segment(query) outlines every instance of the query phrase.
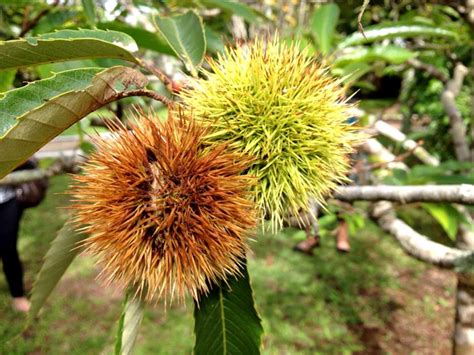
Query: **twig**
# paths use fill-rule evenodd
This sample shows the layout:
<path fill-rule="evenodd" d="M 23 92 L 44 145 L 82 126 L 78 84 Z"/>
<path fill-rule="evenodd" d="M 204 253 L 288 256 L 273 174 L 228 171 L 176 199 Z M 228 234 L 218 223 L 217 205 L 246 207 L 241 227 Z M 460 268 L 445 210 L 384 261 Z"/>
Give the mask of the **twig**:
<path fill-rule="evenodd" d="M 142 89 L 137 89 L 135 90 L 134 90 L 123 92 L 118 93 L 116 97 L 118 99 L 127 98 L 125 97 L 142 96 L 148 97 L 160 102 L 169 107 L 171 107 L 174 105 L 174 101 L 164 96 L 153 91 Z"/>
<path fill-rule="evenodd" d="M 42 10 L 30 21 L 27 20 L 29 11 L 28 10 L 28 6 L 25 10 L 24 20 L 22 25 L 22 29 L 18 37 L 22 37 L 33 28 L 37 25 L 41 18 L 48 14 L 51 10 L 51 9 L 55 7 L 59 4 L 60 0 L 55 0 L 49 7 Z"/>
<path fill-rule="evenodd" d="M 371 171 L 377 169 L 383 168 L 388 166 L 389 164 L 398 162 L 403 163 L 405 159 L 413 154 L 416 148 L 420 147 L 422 145 L 419 143 L 417 143 L 417 146 L 397 156 L 394 156 L 393 160 L 389 161 L 384 161 L 363 166 L 355 166 L 352 170 L 356 173 L 360 173 L 366 171 Z"/>
<path fill-rule="evenodd" d="M 361 33 L 366 40 L 367 38 L 364 31 L 362 23 L 362 18 L 364 13 L 370 2 L 370 0 L 364 0 L 363 4 L 357 18 L 358 26 L 358 28 Z"/>
<path fill-rule="evenodd" d="M 379 133 L 385 136 L 394 141 L 402 144 L 403 148 L 407 149 L 412 150 L 413 154 L 424 163 L 428 165 L 439 165 L 439 160 L 431 155 L 426 150 L 413 140 L 407 138 L 405 134 L 399 130 L 385 122 L 381 120 L 375 122 L 374 127 L 377 131 Z"/>
<path fill-rule="evenodd" d="M 389 170 L 396 169 L 408 170 L 407 165 L 401 161 L 397 161 L 397 157 L 386 148 L 377 140 L 373 138 L 369 138 L 362 146 L 362 149 L 369 154 L 375 155 L 382 166 L 387 166 Z"/>
<path fill-rule="evenodd" d="M 425 63 L 422 62 L 417 59 L 412 58 L 412 59 L 407 60 L 407 64 L 416 69 L 425 71 L 426 72 L 430 75 L 439 80 L 445 83 L 449 80 L 448 76 L 446 75 L 435 67 L 435 66 Z"/>
<path fill-rule="evenodd" d="M 179 87 L 181 86 L 176 83 L 170 78 L 161 70 L 152 64 L 152 63 L 141 60 L 140 62 L 141 66 L 157 77 L 165 86 L 170 92 L 175 93 L 179 92 L 181 88 Z"/>

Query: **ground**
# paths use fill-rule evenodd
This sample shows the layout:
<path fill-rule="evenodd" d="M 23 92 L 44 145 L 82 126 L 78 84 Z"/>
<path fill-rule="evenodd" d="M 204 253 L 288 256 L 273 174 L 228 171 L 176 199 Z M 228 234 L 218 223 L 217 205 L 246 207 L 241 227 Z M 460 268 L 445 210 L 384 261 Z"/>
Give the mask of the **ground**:
<path fill-rule="evenodd" d="M 336 253 L 334 239 L 328 235 L 313 256 L 301 255 L 291 250 L 292 246 L 304 236 L 304 232 L 289 229 L 277 235 L 259 234 L 252 243 L 252 252 L 249 258 L 249 269 L 259 312 L 263 319 L 265 332 L 263 354 L 384 354 L 449 354 L 451 333 L 453 329 L 455 278 L 452 273 L 425 265 L 406 256 L 389 236 L 383 234 L 372 225 L 351 237 L 353 250 L 348 255 Z M 24 331 L 25 319 L 10 310 L 7 290 L 3 275 L 0 276 L 0 354 L 107 354 L 113 351 L 114 335 L 122 301 L 120 291 L 103 285 L 96 279 L 97 271 L 91 257 L 81 256 L 75 260 L 46 305 L 38 321 Z M 40 207 L 27 211 L 21 226 L 20 247 L 26 273 L 26 284 L 30 288 L 50 242 L 66 217 L 68 196 L 63 193 L 67 183 L 68 177 L 53 178 L 47 199 Z M 185 305 L 175 305 L 165 312 L 162 305 L 147 308 L 137 343 L 137 354 L 191 354 L 193 338 L 192 302 Z"/>

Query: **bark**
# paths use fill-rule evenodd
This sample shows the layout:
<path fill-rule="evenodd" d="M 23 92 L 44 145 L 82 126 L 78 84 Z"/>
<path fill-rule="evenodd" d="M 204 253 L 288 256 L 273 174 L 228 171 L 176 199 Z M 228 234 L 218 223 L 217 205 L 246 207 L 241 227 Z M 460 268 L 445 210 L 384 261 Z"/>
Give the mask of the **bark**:
<path fill-rule="evenodd" d="M 455 98 L 459 93 L 461 89 L 463 81 L 468 72 L 467 68 L 463 64 L 458 64 L 455 69 L 453 77 L 447 84 L 442 94 L 441 100 L 445 111 L 449 117 L 451 129 L 451 134 L 452 136 L 456 154 L 458 160 L 463 161 L 470 161 L 470 155 L 469 148 L 466 137 L 466 127 L 463 121 L 463 119 L 459 111 L 456 106 Z"/>
<path fill-rule="evenodd" d="M 457 355 L 472 355 L 474 348 L 474 276 L 471 274 L 458 273 L 458 281 L 456 299 L 456 320 L 454 334 L 454 353 Z"/>
<path fill-rule="evenodd" d="M 474 354 L 474 276 L 462 273 L 457 273 L 458 281 L 456 297 L 456 308 L 455 327 L 453 337 L 453 353 L 459 355 Z M 451 133 L 455 147 L 456 158 L 460 161 L 471 161 L 470 152 L 466 137 L 466 127 L 458 109 L 455 103 L 455 97 L 460 92 L 464 78 L 468 72 L 467 68 L 460 64 L 458 64 L 455 69 L 453 77 L 447 84 L 441 98 L 444 109 L 450 118 Z M 465 226 L 461 225 L 457 238 L 456 247 L 471 251 L 474 250 L 474 234 Z M 472 221 L 471 217 L 467 211 L 464 215 Z"/>
<path fill-rule="evenodd" d="M 386 201 L 382 201 L 375 204 L 370 214 L 377 222 L 382 229 L 394 237 L 399 243 L 405 252 L 419 260 L 434 265 L 445 268 L 454 268 L 467 258 L 473 257 L 474 253 L 471 251 L 448 247 L 432 241 L 427 237 L 418 233 L 401 220 L 396 217 L 392 204 Z"/>
<path fill-rule="evenodd" d="M 75 173 L 79 171 L 79 166 L 78 164 L 84 160 L 80 157 L 72 157 L 68 158 L 64 157 L 57 160 L 46 169 L 41 169 L 21 170 L 13 172 L 8 175 L 2 179 L 0 179 L 0 186 L 4 186 L 17 185 L 28 182 L 38 180 L 45 178 L 48 178 L 65 173 Z"/>
<path fill-rule="evenodd" d="M 334 193 L 333 197 L 339 200 L 349 202 L 357 200 L 375 201 L 379 201 L 383 200 L 403 203 L 424 202 L 444 202 L 466 204 L 474 205 L 474 185 L 463 184 L 461 185 L 431 185 L 409 186 L 375 185 L 377 186 L 349 186 L 341 187 Z"/>
<path fill-rule="evenodd" d="M 396 156 L 386 149 L 380 142 L 373 138 L 366 140 L 362 146 L 362 149 L 369 154 L 376 156 L 377 162 L 381 162 L 386 163 L 387 168 L 391 170 L 394 169 L 399 169 L 406 170 L 409 168 L 402 162 L 397 161 Z"/>
<path fill-rule="evenodd" d="M 408 139 L 404 133 L 394 127 L 383 121 L 379 120 L 380 121 L 375 122 L 374 127 L 377 131 L 379 133 L 389 138 L 394 141 L 401 143 L 403 147 L 408 150 L 413 150 L 413 153 L 419 160 L 428 165 L 439 165 L 439 160 L 428 153 L 424 148 L 419 146 L 414 140 Z"/>
<path fill-rule="evenodd" d="M 456 311 L 455 326 L 453 337 L 453 352 L 457 355 L 463 355 L 474 354 L 474 275 L 465 273 L 457 273 Z M 457 238 L 456 247 L 463 250 L 474 251 L 474 234 L 469 227 L 460 224 L 460 229 Z M 474 225 L 470 214 L 461 207 L 460 208 L 465 217 L 471 225 Z"/>

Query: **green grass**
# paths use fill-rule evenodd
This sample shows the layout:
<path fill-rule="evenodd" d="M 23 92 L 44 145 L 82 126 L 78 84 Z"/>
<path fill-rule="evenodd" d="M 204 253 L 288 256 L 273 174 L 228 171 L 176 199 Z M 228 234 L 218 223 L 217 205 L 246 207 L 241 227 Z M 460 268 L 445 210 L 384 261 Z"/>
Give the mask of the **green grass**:
<path fill-rule="evenodd" d="M 344 256 L 335 251 L 334 238 L 326 236 L 312 258 L 290 250 L 292 246 L 304 237 L 304 232 L 288 229 L 278 235 L 259 235 L 252 244 L 249 267 L 259 312 L 263 319 L 265 332 L 263 354 L 339 354 L 365 350 L 356 330 L 361 327 L 383 327 L 393 307 L 387 292 L 399 288 L 395 270 L 408 269 L 416 276 L 424 270 L 425 266 L 405 256 L 390 238 L 382 236 L 373 228 L 367 228 L 352 238 L 352 252 Z M 76 259 L 50 298 L 39 319 L 32 328 L 21 334 L 25 319 L 10 310 L 7 290 L 4 278 L 0 275 L 0 354 L 89 354 L 112 353 L 116 324 L 120 312 L 121 296 L 116 290 L 104 287 L 96 279 L 97 271 L 90 257 L 82 256 Z M 57 177 L 52 180 L 48 197 L 40 207 L 27 211 L 22 223 L 20 239 L 20 251 L 26 271 L 26 283 L 30 287 L 42 263 L 42 257 L 66 217 L 67 196 L 62 194 L 68 183 L 68 177 Z M 162 305 L 147 308 L 138 340 L 136 354 L 188 354 L 192 352 L 193 338 L 192 301 L 185 306 L 176 305 L 165 311 Z M 436 300 L 425 298 L 423 312 L 431 314 Z"/>

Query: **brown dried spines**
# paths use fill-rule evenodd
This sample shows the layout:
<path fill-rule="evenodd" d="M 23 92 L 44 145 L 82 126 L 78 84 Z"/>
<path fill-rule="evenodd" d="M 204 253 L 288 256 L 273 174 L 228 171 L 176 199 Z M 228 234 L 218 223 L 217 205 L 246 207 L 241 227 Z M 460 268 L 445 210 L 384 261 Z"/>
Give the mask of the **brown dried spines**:
<path fill-rule="evenodd" d="M 199 291 L 206 292 L 209 282 L 226 279 L 228 275 L 238 272 L 239 264 L 246 251 L 246 238 L 255 225 L 255 215 L 253 205 L 248 198 L 248 192 L 252 179 L 239 174 L 249 166 L 249 160 L 234 153 L 226 152 L 224 145 L 204 152 L 200 142 L 206 130 L 179 113 L 174 113 L 164 122 L 142 114 L 137 117 L 129 130 L 119 125 L 114 139 L 97 139 L 98 148 L 84 168 L 84 174 L 76 176 L 73 188 L 75 220 L 90 235 L 84 243 L 88 251 L 98 256 L 98 262 L 104 268 L 101 274 L 109 282 L 115 281 L 125 285 L 133 284 L 148 301 L 155 297 L 168 299 L 181 298 L 188 292 L 196 299 Z"/>

